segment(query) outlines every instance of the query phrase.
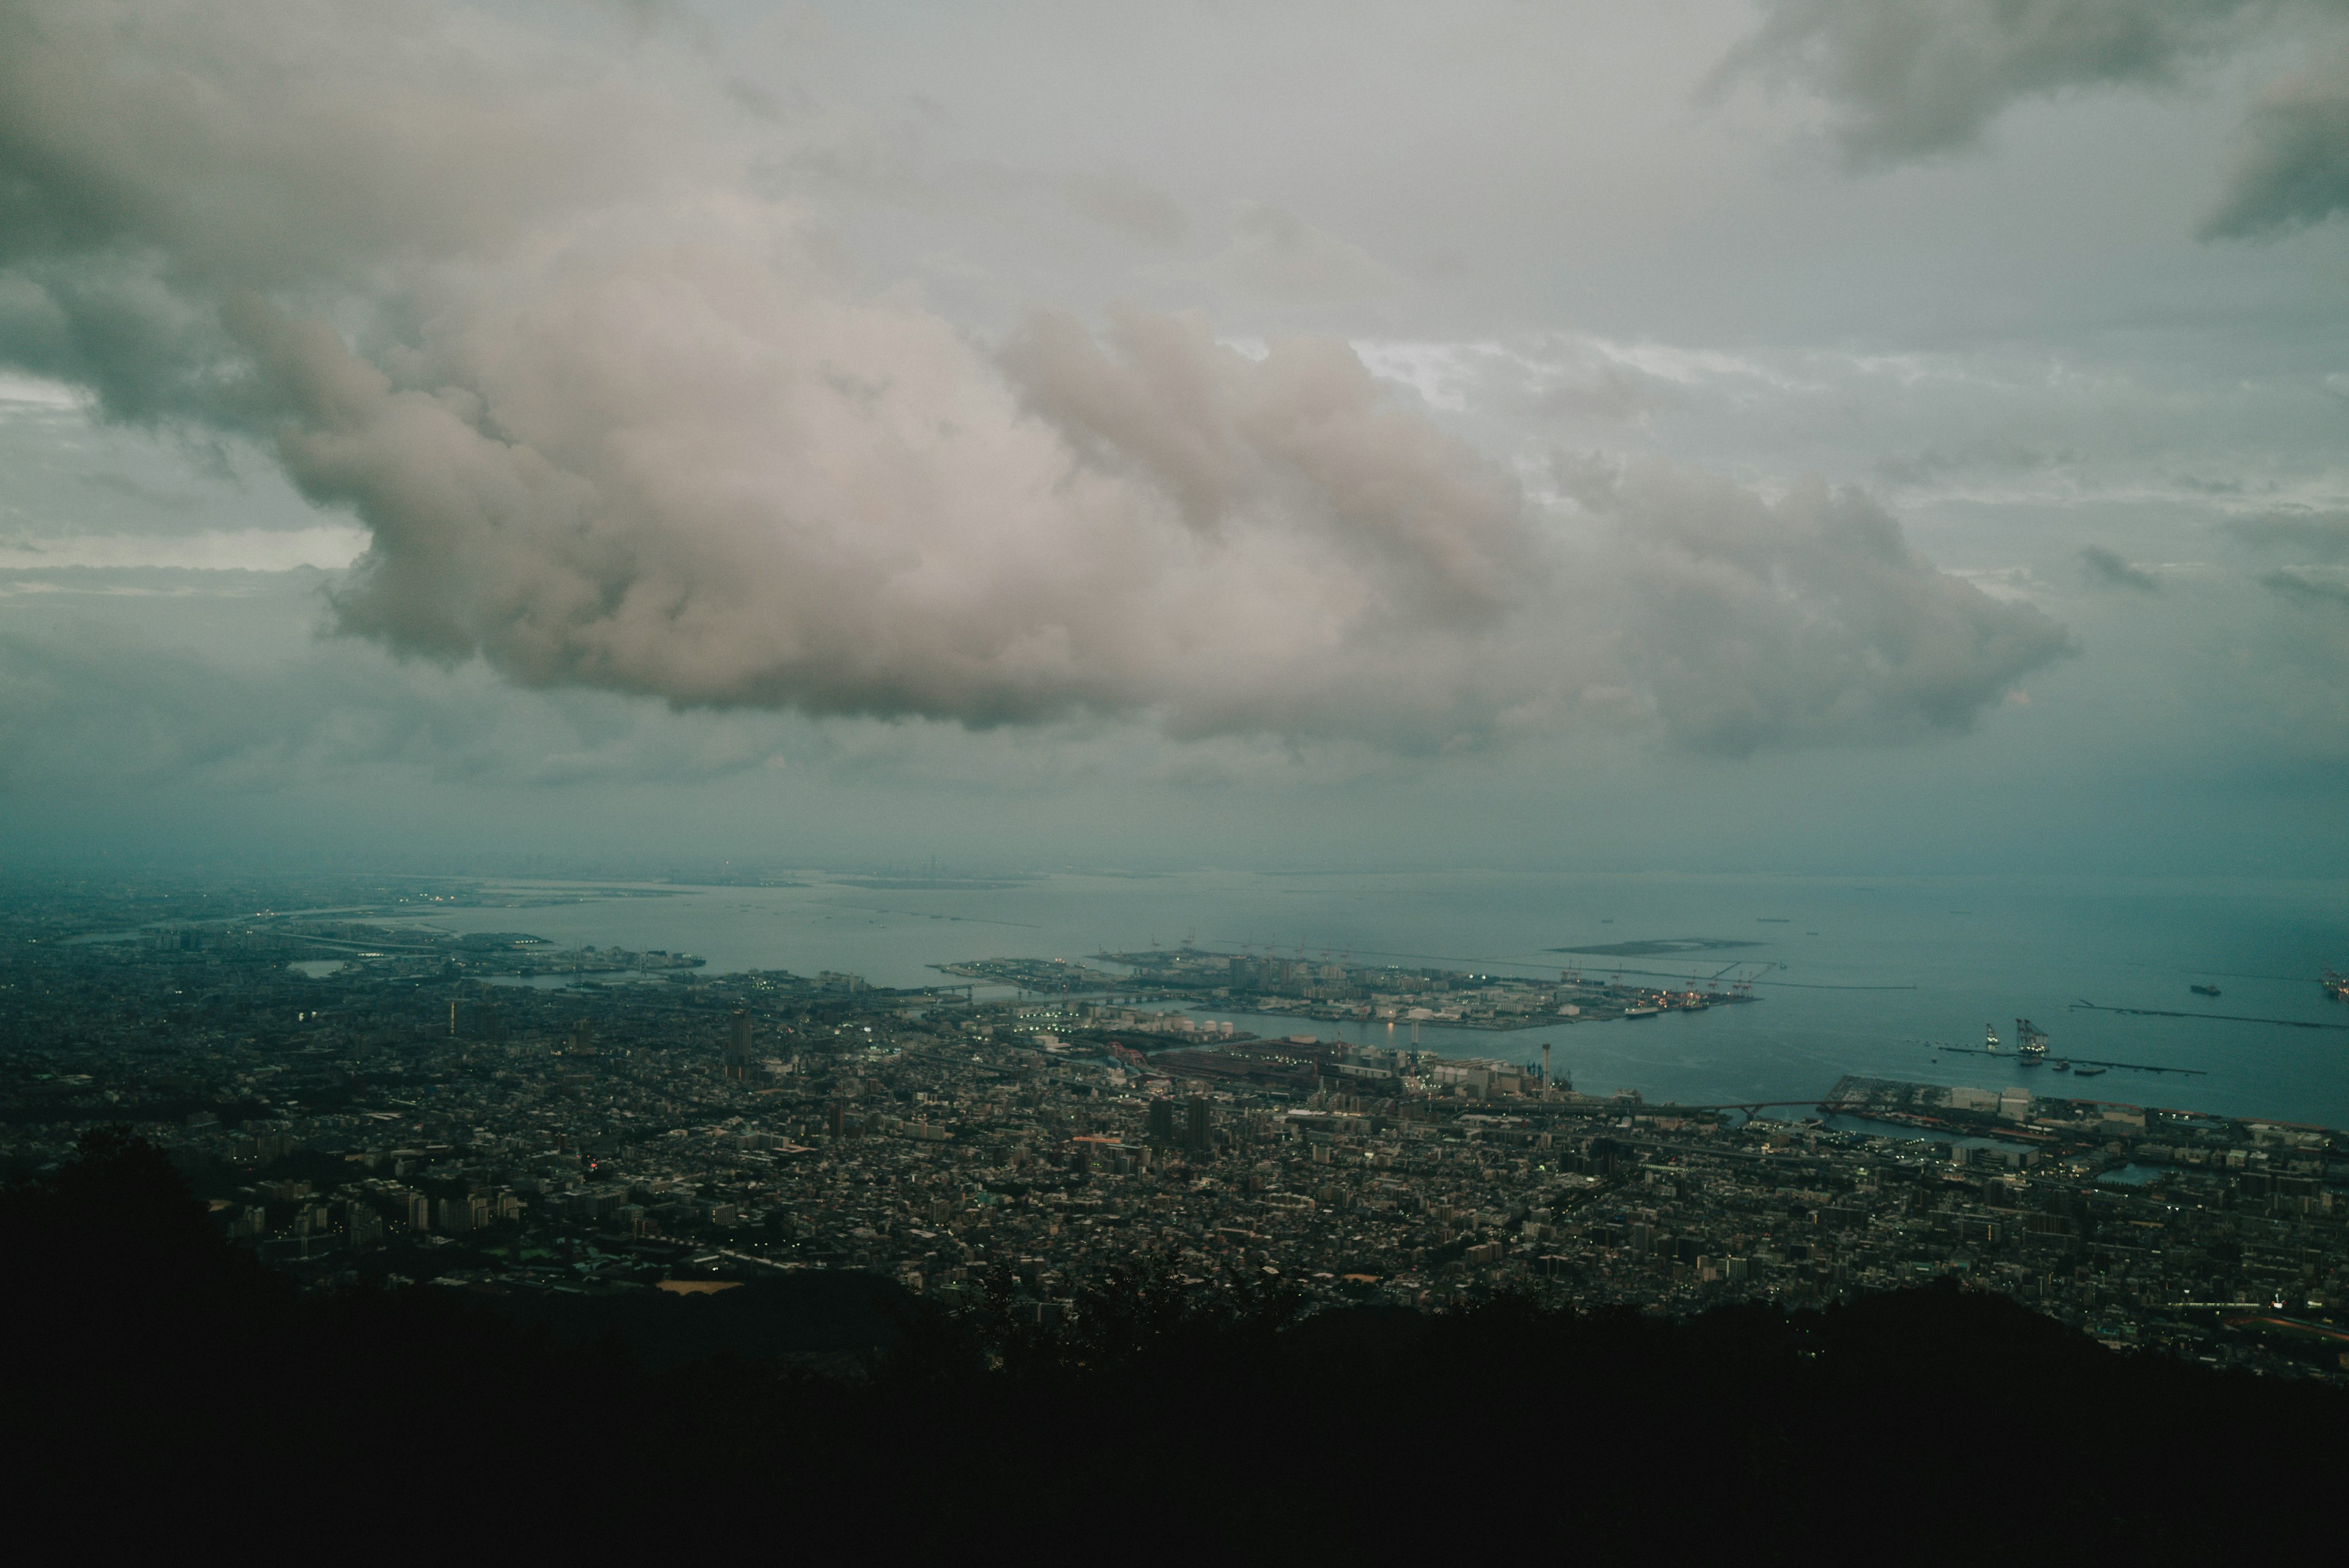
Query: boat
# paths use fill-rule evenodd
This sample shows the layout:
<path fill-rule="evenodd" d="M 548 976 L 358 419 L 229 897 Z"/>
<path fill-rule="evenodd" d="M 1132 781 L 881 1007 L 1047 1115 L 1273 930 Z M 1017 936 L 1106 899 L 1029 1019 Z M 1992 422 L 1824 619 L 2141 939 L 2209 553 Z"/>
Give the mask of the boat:
<path fill-rule="evenodd" d="M 2051 1064 L 2052 1070 L 2060 1073 L 2071 1070 L 2072 1064 L 2066 1059 L 2060 1059 Z"/>
<path fill-rule="evenodd" d="M 2344 977 L 2327 965 L 2323 971 L 2322 983 L 2328 998 L 2337 1001 L 2349 1001 L 2349 977 Z"/>
<path fill-rule="evenodd" d="M 2101 1065 L 2090 1064 L 2083 1064 L 2073 1067 L 2073 1074 L 2075 1078 L 2097 1075 L 2106 1072 L 2106 1068 Z"/>
<path fill-rule="evenodd" d="M 2215 998 L 2221 995 L 2221 990 L 2214 985 L 2194 983 L 2189 987 L 2192 992 L 2201 995 Z"/>
<path fill-rule="evenodd" d="M 1626 1019 L 1652 1017 L 1660 1015 L 1662 1009 L 1652 1005 L 1635 1005 L 1625 1008 L 1623 1015 Z"/>

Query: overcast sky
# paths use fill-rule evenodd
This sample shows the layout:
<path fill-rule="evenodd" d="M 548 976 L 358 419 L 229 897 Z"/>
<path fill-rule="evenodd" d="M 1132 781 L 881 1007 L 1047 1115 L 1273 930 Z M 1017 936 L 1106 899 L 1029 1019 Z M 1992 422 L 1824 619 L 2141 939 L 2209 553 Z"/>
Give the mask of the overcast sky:
<path fill-rule="evenodd" d="M 2338 874 L 2349 817 L 2349 0 L 1661 0 L 1654 4 L 494 5 L 0 0 L 0 794 L 10 853 L 336 857 L 450 867 L 538 853 L 568 863 L 1439 866 Z"/>

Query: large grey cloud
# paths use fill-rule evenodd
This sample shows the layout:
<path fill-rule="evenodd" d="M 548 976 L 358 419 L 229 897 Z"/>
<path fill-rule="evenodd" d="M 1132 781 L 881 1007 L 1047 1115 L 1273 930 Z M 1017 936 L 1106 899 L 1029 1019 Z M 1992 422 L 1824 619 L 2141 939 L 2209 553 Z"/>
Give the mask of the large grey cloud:
<path fill-rule="evenodd" d="M 1764 0 L 1762 25 L 1723 65 L 1727 75 L 1747 72 L 1798 82 L 1824 96 L 1836 110 L 1835 133 L 1847 152 L 1860 163 L 1892 161 L 1969 147 L 1994 117 L 2017 101 L 2080 88 L 2170 79 L 2186 61 L 2237 44 L 2247 25 L 2280 8 L 2274 0 Z"/>
<path fill-rule="evenodd" d="M 2203 231 L 2212 236 L 2244 237 L 2270 234 L 2323 221 L 2349 208 L 2349 47 L 2343 47 L 2269 85 L 2253 107 L 2241 131 L 2242 148 L 2223 197 Z"/>
<path fill-rule="evenodd" d="M 1715 87 L 1745 76 L 1806 87 L 1832 106 L 1831 133 L 1848 159 L 1861 166 L 1890 164 L 1971 147 L 1996 117 L 2018 103 L 2100 88 L 2170 86 L 2197 67 L 2279 36 L 2299 36 L 2349 16 L 2342 0 L 1764 0 L 1762 25 L 1722 64 Z M 2252 108 L 2242 127 L 2243 150 L 2204 232 L 2210 236 L 2241 237 L 2324 220 L 2349 205 L 2349 52 L 2318 44 L 2306 65 L 2271 84 Z"/>
<path fill-rule="evenodd" d="M 523 685 L 642 693 L 679 704 L 1022 724 L 1084 715 L 1150 715 L 1175 735 L 1345 736 L 1410 750 L 1454 746 L 1596 714 L 1655 725 L 1690 745 L 1727 752 L 1960 730 L 2064 644 L 2053 624 L 1930 568 L 1865 496 L 1812 485 L 1775 504 L 1723 480 L 1645 470 L 1585 493 L 1610 527 L 1586 538 L 1528 499 L 1512 475 L 1382 387 L 1344 343 L 1296 337 L 1243 355 L 1195 318 L 1124 310 L 1102 332 L 1046 311 L 992 352 L 906 292 L 858 286 L 802 211 L 757 192 L 775 132 L 724 97 L 664 85 L 678 63 L 551 41 L 485 12 L 297 0 L 240 8 L 0 0 L 1 358 L 93 388 L 116 417 L 195 423 L 263 444 L 311 501 L 356 514 L 372 544 L 334 607 L 339 628 L 413 656 L 487 662 Z M 1249 233 L 1288 259 L 1329 260 L 1313 230 L 1257 215 Z"/>
<path fill-rule="evenodd" d="M 1906 541 L 1897 522 L 1866 493 L 1809 477 L 1773 502 L 1723 478 L 1648 462 L 1621 471 L 1565 464 L 1560 476 L 1586 507 L 1613 524 L 1612 543 L 1630 563 L 1626 576 L 1644 607 L 1626 662 L 1672 736 L 1693 749 L 1737 755 L 1791 740 L 1866 738 L 1896 742 L 1930 732 L 1962 732 L 2032 672 L 2073 651 L 2068 633 L 2033 606 L 2000 601 L 1931 566 Z"/>

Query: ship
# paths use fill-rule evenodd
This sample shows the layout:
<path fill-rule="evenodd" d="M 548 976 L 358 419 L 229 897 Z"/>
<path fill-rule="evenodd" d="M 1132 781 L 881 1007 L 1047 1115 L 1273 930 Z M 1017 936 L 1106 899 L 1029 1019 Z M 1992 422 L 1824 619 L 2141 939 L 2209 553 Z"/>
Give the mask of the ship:
<path fill-rule="evenodd" d="M 1999 1050 L 2000 1039 L 1996 1033 L 1994 1024 L 1985 1024 L 1985 1042 L 1984 1048 L 1987 1053 L 1994 1054 Z"/>
<path fill-rule="evenodd" d="M 1624 1010 L 1623 1015 L 1626 1019 L 1652 1017 L 1660 1015 L 1661 1008 L 1652 1005 L 1631 1005 Z"/>
<path fill-rule="evenodd" d="M 2345 977 L 2327 966 L 2323 970 L 2322 983 L 2328 998 L 2337 1001 L 2349 1001 L 2349 977 Z"/>
<path fill-rule="evenodd" d="M 2094 1064 L 2082 1064 L 2073 1067 L 2074 1077 L 2085 1077 L 2101 1075 L 2107 1070 L 2105 1066 Z"/>
<path fill-rule="evenodd" d="M 2190 992 L 2204 996 L 2216 998 L 2221 995 L 2221 990 L 2214 985 L 2194 983 L 2189 986 Z"/>
<path fill-rule="evenodd" d="M 2048 1036 L 2027 1019 L 2018 1018 L 2016 1022 L 2017 1051 L 2024 1064 L 2037 1064 L 2045 1059 Z"/>

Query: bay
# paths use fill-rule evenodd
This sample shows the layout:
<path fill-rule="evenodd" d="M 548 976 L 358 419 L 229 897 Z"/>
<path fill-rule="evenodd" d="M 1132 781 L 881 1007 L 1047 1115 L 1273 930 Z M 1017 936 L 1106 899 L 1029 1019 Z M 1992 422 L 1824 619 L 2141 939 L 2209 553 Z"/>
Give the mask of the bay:
<path fill-rule="evenodd" d="M 877 985 L 913 986 L 946 981 L 930 964 L 985 957 L 1079 958 L 1155 943 L 1540 975 L 1572 965 L 1589 975 L 1703 977 L 1719 971 L 1758 975 L 1755 1003 L 1635 1021 L 1505 1032 L 1422 1027 L 1427 1049 L 1533 1063 L 1547 1042 L 1557 1072 L 1585 1091 L 1703 1104 L 1816 1098 L 1845 1074 L 1991 1087 L 2026 1083 L 2039 1093 L 2349 1127 L 2349 1007 L 2326 1000 L 2317 981 L 2323 965 L 2349 966 L 2349 883 L 2338 879 L 1835 878 L 1484 871 L 1291 875 L 1207 869 L 1147 877 L 1074 871 L 973 885 L 930 879 L 849 879 L 803 872 L 804 886 L 766 888 L 497 882 L 517 898 L 564 895 L 584 902 L 450 910 L 423 922 L 451 932 L 525 929 L 561 944 L 693 951 L 716 973 L 755 969 L 856 972 Z M 2051 1036 L 2050 1054 L 2198 1070 L 2199 1077 L 2116 1071 L 2085 1081 L 2013 1059 L 1931 1050 L 1930 1044 L 1978 1047 L 1987 1023 L 2011 1043 L 2016 1017 L 2029 1017 Z M 1388 1025 L 1313 1023 L 1229 1013 L 1240 1028 L 1389 1042 Z M 1612 957 L 1557 950 L 1692 940 L 1753 945 Z M 2083 1011 L 2079 1002 L 2284 1020 L 2322 1028 Z M 2220 987 L 2216 1000 L 2189 992 L 2195 982 Z"/>

